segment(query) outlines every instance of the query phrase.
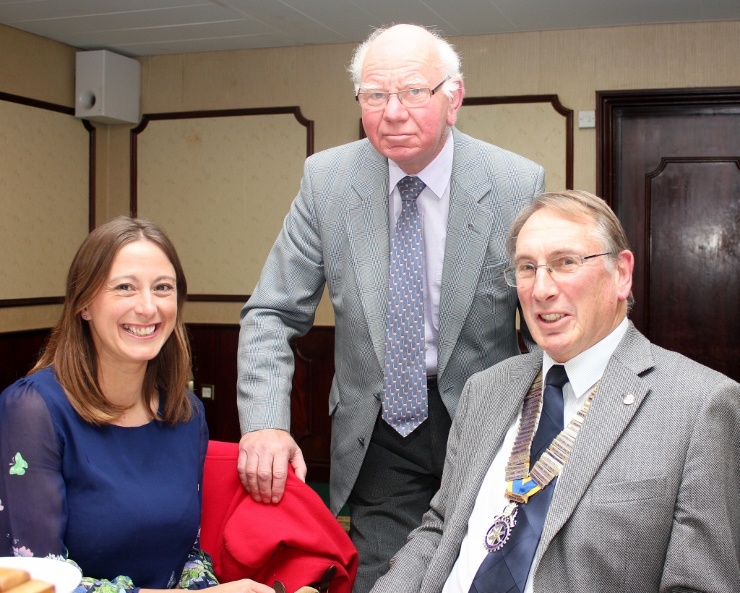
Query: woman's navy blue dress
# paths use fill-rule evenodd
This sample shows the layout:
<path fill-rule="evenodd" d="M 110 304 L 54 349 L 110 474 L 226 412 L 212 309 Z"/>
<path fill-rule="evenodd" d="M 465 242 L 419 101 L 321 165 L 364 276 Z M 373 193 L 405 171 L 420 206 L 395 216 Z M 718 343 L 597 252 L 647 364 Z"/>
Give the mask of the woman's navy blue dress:
<path fill-rule="evenodd" d="M 85 577 L 109 580 L 125 575 L 138 587 L 163 588 L 177 586 L 187 559 L 197 541 L 200 521 L 203 466 L 208 442 L 208 432 L 202 403 L 191 393 L 195 413 L 190 421 L 172 426 L 156 421 L 137 427 L 95 426 L 83 420 L 72 407 L 51 368 L 45 368 L 13 384 L 0 395 L 0 451 L 3 467 L 0 483 L 0 555 L 70 558 L 79 565 Z"/>

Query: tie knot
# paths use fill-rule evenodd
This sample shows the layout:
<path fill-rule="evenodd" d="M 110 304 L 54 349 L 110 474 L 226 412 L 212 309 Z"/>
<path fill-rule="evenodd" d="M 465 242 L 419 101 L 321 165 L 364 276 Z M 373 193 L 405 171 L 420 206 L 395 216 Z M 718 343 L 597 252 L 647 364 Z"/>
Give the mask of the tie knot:
<path fill-rule="evenodd" d="M 555 365 L 548 371 L 545 383 L 556 387 L 561 388 L 568 382 L 568 377 L 563 365 Z"/>
<path fill-rule="evenodd" d="M 397 184 L 402 200 L 415 200 L 426 186 L 418 177 L 412 176 L 406 176 L 400 180 Z"/>

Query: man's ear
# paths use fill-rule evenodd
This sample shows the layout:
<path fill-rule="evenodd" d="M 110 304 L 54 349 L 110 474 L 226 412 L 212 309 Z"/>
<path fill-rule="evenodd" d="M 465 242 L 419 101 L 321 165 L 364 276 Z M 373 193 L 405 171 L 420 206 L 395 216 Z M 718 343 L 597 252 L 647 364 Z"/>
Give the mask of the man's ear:
<path fill-rule="evenodd" d="M 462 79 L 457 79 L 458 88 L 453 94 L 449 101 L 447 117 L 447 125 L 451 126 L 456 123 L 458 111 L 461 108 L 465 92 L 464 89 L 464 84 Z"/>
<path fill-rule="evenodd" d="M 630 294 L 632 285 L 632 278 L 634 266 L 634 254 L 628 250 L 624 250 L 618 254 L 616 262 L 617 274 L 617 293 L 619 300 L 627 300 Z"/>

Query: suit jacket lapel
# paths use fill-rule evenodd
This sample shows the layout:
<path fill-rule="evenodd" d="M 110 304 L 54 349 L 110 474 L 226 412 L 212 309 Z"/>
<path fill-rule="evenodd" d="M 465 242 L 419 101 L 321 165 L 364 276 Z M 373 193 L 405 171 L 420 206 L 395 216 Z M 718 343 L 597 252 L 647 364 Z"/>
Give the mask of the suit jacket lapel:
<path fill-rule="evenodd" d="M 358 297 L 365 315 L 374 349 L 382 370 L 385 363 L 385 326 L 389 269 L 388 189 L 388 167 L 387 160 L 374 150 L 368 141 L 361 173 L 353 180 L 351 189 L 353 193 L 350 197 L 348 230 L 352 264 L 357 278 Z"/>
<path fill-rule="evenodd" d="M 439 332 L 438 373 L 442 374 L 456 343 L 471 304 L 480 275 L 489 241 L 493 218 L 491 211 L 480 205 L 481 200 L 491 192 L 491 182 L 481 174 L 483 167 L 479 166 L 477 152 L 472 150 L 466 136 L 453 129 L 455 144 L 450 191 L 450 205 L 440 301 L 440 325 Z"/>
<path fill-rule="evenodd" d="M 649 386 L 638 375 L 653 366 L 649 341 L 636 330 L 631 323 L 628 331 L 612 357 L 601 380 L 595 397 L 569 459 L 558 481 L 549 509 L 542 536 L 534 562 L 535 567 L 552 540 L 570 517 L 586 492 L 597 472 L 649 393 Z M 625 398 L 628 394 L 634 396 L 634 403 L 625 404 Z"/>

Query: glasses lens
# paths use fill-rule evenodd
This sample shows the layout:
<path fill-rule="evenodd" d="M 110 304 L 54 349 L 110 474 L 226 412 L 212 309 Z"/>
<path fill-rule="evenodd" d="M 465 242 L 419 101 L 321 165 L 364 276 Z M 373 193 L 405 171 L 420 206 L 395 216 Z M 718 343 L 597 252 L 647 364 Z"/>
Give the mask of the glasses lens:
<path fill-rule="evenodd" d="M 368 92 L 366 93 L 359 93 L 358 98 L 362 107 L 373 109 L 381 108 L 387 103 L 388 95 L 382 92 Z"/>
<path fill-rule="evenodd" d="M 575 272 L 581 264 L 581 260 L 576 256 L 562 256 L 548 261 L 548 266 L 552 273 L 557 274 L 569 274 Z"/>
<path fill-rule="evenodd" d="M 431 96 L 430 89 L 426 88 L 413 88 L 398 93 L 398 97 L 405 106 L 416 107 L 421 106 L 427 103 Z"/>

